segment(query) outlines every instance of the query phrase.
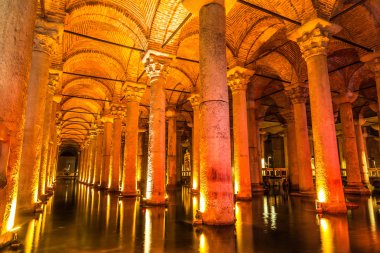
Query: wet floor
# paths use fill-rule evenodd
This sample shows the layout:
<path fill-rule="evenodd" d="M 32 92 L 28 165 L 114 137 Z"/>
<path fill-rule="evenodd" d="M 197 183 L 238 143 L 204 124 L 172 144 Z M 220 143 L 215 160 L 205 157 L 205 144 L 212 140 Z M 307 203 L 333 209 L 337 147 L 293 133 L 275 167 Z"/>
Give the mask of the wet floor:
<path fill-rule="evenodd" d="M 273 193 L 256 197 L 250 202 L 239 202 L 235 204 L 236 222 L 235 226 L 219 227 L 192 227 L 191 222 L 197 208 L 197 197 L 191 195 L 190 189 L 183 188 L 169 195 L 169 203 L 167 207 L 143 208 L 138 199 L 119 199 L 114 195 L 98 191 L 70 180 L 66 181 L 57 181 L 55 194 L 46 205 L 43 213 L 21 227 L 18 233 L 24 244 L 24 252 L 155 252 L 260 252 L 380 252 L 380 198 L 349 198 L 350 202 L 358 203 L 359 207 L 349 211 L 347 216 L 330 216 L 318 217 L 314 211 L 314 200 Z"/>

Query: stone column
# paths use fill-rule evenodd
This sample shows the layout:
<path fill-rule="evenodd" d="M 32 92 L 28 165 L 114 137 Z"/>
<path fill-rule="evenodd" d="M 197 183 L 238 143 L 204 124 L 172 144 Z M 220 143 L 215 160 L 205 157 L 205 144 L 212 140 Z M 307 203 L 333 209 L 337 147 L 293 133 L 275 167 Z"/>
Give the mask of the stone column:
<path fill-rule="evenodd" d="M 233 189 L 231 167 L 231 155 L 228 93 L 226 73 L 227 68 L 226 57 L 226 43 L 225 39 L 226 21 L 226 9 L 224 5 L 224 1 L 197 1 L 185 0 L 183 2 L 186 8 L 190 9 L 195 14 L 199 14 L 200 34 L 199 32 L 200 74 L 201 87 L 200 94 L 201 98 L 200 111 L 200 176 L 201 180 L 200 185 L 200 210 L 202 214 L 202 220 L 204 224 L 213 225 L 225 225 L 234 223 L 234 210 Z"/>
<path fill-rule="evenodd" d="M 127 109 L 125 138 L 124 157 L 124 169 L 122 179 L 122 196 L 137 196 L 137 155 L 139 132 L 138 122 L 139 120 L 139 104 L 143 95 L 144 95 L 146 87 L 144 85 L 132 83 L 128 83 L 126 87 L 125 93 L 125 97 L 127 102 Z"/>
<path fill-rule="evenodd" d="M 332 213 L 345 213 L 347 212 L 341 179 L 336 139 L 334 119 L 330 89 L 327 61 L 327 56 L 326 48 L 331 34 L 339 32 L 341 28 L 324 20 L 318 18 L 307 22 L 302 27 L 298 28 L 290 35 L 290 39 L 296 41 L 300 47 L 303 57 L 307 63 L 312 123 L 315 155 L 316 173 L 316 188 L 318 204 L 318 208 L 323 212 Z"/>
<path fill-rule="evenodd" d="M 146 203 L 153 205 L 161 205 L 165 204 L 165 117 L 166 101 L 164 87 L 166 79 L 166 67 L 170 56 L 149 50 L 142 60 L 145 65 L 145 69 L 150 79 L 150 103 L 149 126 L 148 162 L 146 193 Z"/>
<path fill-rule="evenodd" d="M 352 104 L 357 98 L 358 94 L 353 93 L 349 91 L 347 93 L 334 97 L 334 103 L 339 105 L 340 117 L 342 125 L 343 136 L 344 154 L 346 158 L 347 174 L 347 184 L 345 188 L 345 193 L 356 194 L 370 194 L 370 191 L 366 188 L 364 186 L 361 179 L 361 175 L 359 165 L 359 161 L 354 123 L 353 119 Z"/>
<path fill-rule="evenodd" d="M 49 24 L 41 20 L 36 23 L 35 36 L 33 46 L 32 61 L 30 77 L 27 97 L 26 112 L 23 147 L 19 178 L 18 201 L 18 211 L 25 213 L 34 213 L 35 205 L 38 201 L 39 172 L 40 170 L 42 141 L 43 135 L 44 117 L 40 116 L 45 114 L 46 97 L 48 89 L 48 81 L 50 62 L 50 57 L 53 52 L 53 47 L 56 42 L 57 30 L 55 27 L 50 27 Z"/>
<path fill-rule="evenodd" d="M 122 119 L 125 109 L 120 105 L 113 105 L 112 108 L 112 113 L 114 117 L 113 129 L 112 144 L 112 161 L 111 178 L 111 182 L 110 186 L 108 190 L 112 192 L 119 192 L 120 190 L 119 186 L 120 182 L 120 177 L 121 155 L 121 146 L 122 124 Z"/>
<path fill-rule="evenodd" d="M 262 184 L 262 173 L 260 151 L 261 150 L 260 145 L 261 145 L 260 140 L 260 135 L 259 131 L 258 122 L 256 119 L 256 109 L 255 102 L 252 100 L 248 102 L 247 108 L 248 126 L 249 126 L 248 131 L 249 156 L 249 160 L 251 176 L 251 187 L 253 193 L 259 193 L 264 191 Z"/>
<path fill-rule="evenodd" d="M 143 150 L 144 142 L 144 134 L 146 131 L 146 129 L 143 129 L 139 128 L 138 142 L 137 159 L 137 175 L 138 189 L 141 191 L 142 170 L 143 165 L 144 149 Z"/>
<path fill-rule="evenodd" d="M 94 176 L 96 169 L 96 164 L 97 140 L 97 135 L 98 131 L 97 130 L 97 126 L 94 124 L 90 130 L 90 137 L 91 141 L 90 150 L 90 164 L 88 172 L 87 184 L 92 185 L 93 185 L 93 182 Z"/>
<path fill-rule="evenodd" d="M 168 120 L 168 125 L 167 156 L 167 171 L 168 175 L 167 190 L 171 190 L 175 189 L 176 183 L 176 170 L 177 166 L 176 165 L 177 161 L 176 158 L 177 140 L 176 113 L 175 108 L 169 107 L 167 111 L 166 112 L 166 116 Z"/>
<path fill-rule="evenodd" d="M 346 162 L 344 157 L 343 138 L 343 134 L 341 130 L 337 130 L 336 132 L 338 145 L 339 158 L 340 164 L 340 169 L 346 169 Z"/>
<path fill-rule="evenodd" d="M 236 200 L 248 200 L 252 199 L 251 181 L 251 177 L 248 142 L 247 108 L 246 95 L 247 86 L 253 73 L 252 70 L 242 68 L 238 66 L 236 66 L 227 72 L 228 84 L 232 92 L 233 110 L 233 126 L 234 164 L 235 188 Z M 257 164 L 257 160 L 252 162 Z"/>
<path fill-rule="evenodd" d="M 103 147 L 104 145 L 103 152 L 103 161 L 101 177 L 101 183 L 100 187 L 101 189 L 105 189 L 109 188 L 111 180 L 110 179 L 110 173 L 112 169 L 112 156 L 111 152 L 112 144 L 112 129 L 113 119 L 112 115 L 107 115 L 102 117 L 102 121 L 104 124 L 104 132 Z"/>
<path fill-rule="evenodd" d="M 97 130 L 97 134 L 96 157 L 96 168 L 94 174 L 93 180 L 95 188 L 100 186 L 101 175 L 103 163 L 103 145 L 104 133 L 104 129 L 102 125 L 99 125 Z"/>
<path fill-rule="evenodd" d="M 86 150 L 84 160 L 84 178 L 83 183 L 86 184 L 87 184 L 89 176 L 90 160 L 91 162 L 90 156 L 91 158 L 91 141 L 89 137 L 86 141 Z"/>
<path fill-rule="evenodd" d="M 192 192 L 196 194 L 200 193 L 199 192 L 200 180 L 200 154 L 199 150 L 200 142 L 199 144 L 200 139 L 199 132 L 200 128 L 199 121 L 200 116 L 199 113 L 200 95 L 195 93 L 193 93 L 189 98 L 189 100 L 192 106 L 193 110 L 193 116 L 192 139 Z"/>
<path fill-rule="evenodd" d="M 84 168 L 84 158 L 85 154 L 84 145 L 82 144 L 80 148 L 81 152 L 80 153 L 79 173 L 79 182 L 82 183 L 83 181 L 83 176 L 84 172 L 83 174 Z"/>
<path fill-rule="evenodd" d="M 297 152 L 296 132 L 294 116 L 294 111 L 293 107 L 292 110 L 282 112 L 281 114 L 285 119 L 287 122 L 287 142 L 288 164 L 288 171 L 290 190 L 292 192 L 298 192 L 300 188 L 299 187 L 300 180 L 299 171 L 299 165 L 297 160 L 299 156 Z"/>
<path fill-rule="evenodd" d="M 299 181 L 299 190 L 300 194 L 305 195 L 313 195 L 315 192 L 313 183 L 311 163 L 310 146 L 309 144 L 308 131 L 306 109 L 305 105 L 306 99 L 308 95 L 308 89 L 305 85 L 301 83 L 296 83 L 298 84 L 293 84 L 286 87 L 286 92 L 291 101 L 293 105 L 294 121 L 294 128 L 296 148 L 296 152 L 297 156 L 295 158 L 298 165 Z M 290 139 L 291 143 L 295 140 Z M 290 153 L 291 157 L 295 155 Z"/>
<path fill-rule="evenodd" d="M 362 183 L 368 188 L 369 184 L 370 185 L 368 169 L 368 165 L 367 161 L 368 161 L 367 155 L 364 138 L 363 135 L 362 126 L 365 122 L 364 118 L 359 118 L 359 120 L 355 121 L 355 125 L 356 139 L 358 152 L 359 160 L 359 164 L 361 176 Z"/>
<path fill-rule="evenodd" d="M 0 17 L 0 24 L 2 28 L 0 35 L 0 44 L 2 49 L 0 56 L 0 74 L 1 78 L 0 83 L 0 94 L 3 95 L 0 101 L 0 119 L 2 126 L 1 130 L 10 131 L 9 142 L 8 140 L 10 150 L 9 157 L 5 156 L 9 152 L 5 152 L 0 155 L 1 159 L 7 158 L 7 169 L 5 175 L 6 180 L 0 187 L 0 225 L 0 235 L 13 228 L 16 209 L 17 200 L 19 172 L 22 150 L 24 130 L 25 114 L 26 96 L 28 88 L 29 74 L 32 56 L 33 30 L 35 23 L 37 1 L 9 0 L 1 0 Z"/>

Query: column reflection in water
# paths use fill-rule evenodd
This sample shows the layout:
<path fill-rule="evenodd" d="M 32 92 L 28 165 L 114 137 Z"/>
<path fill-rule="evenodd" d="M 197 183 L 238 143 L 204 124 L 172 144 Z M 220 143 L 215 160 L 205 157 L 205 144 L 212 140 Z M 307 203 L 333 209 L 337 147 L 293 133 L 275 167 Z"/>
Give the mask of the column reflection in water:
<path fill-rule="evenodd" d="M 40 243 L 40 238 L 43 233 L 42 228 L 45 224 L 46 212 L 46 206 L 42 208 L 44 208 L 44 212 L 39 214 L 36 219 L 31 220 L 28 224 L 25 239 L 23 243 L 24 243 L 24 250 L 23 252 L 27 253 L 34 252 L 38 252 L 38 247 Z"/>
<path fill-rule="evenodd" d="M 203 253 L 214 252 L 218 253 L 219 252 L 226 252 L 230 253 L 232 252 L 236 252 L 235 226 L 231 225 L 229 226 L 203 226 L 201 233 L 199 236 L 199 252 Z"/>
<path fill-rule="evenodd" d="M 254 250 L 253 239 L 254 241 L 253 234 L 253 228 L 252 230 L 253 225 L 252 202 L 251 201 L 247 202 L 237 202 L 235 205 L 235 211 L 236 221 L 235 226 L 236 230 L 237 250 L 239 252 L 253 252 Z"/>
<path fill-rule="evenodd" d="M 144 253 L 148 253 L 153 252 L 155 253 L 164 252 L 165 227 L 165 207 L 150 207 L 145 210 L 145 214 L 144 237 Z"/>
<path fill-rule="evenodd" d="M 136 198 L 125 198 L 119 202 L 119 208 L 120 216 L 119 220 L 120 226 L 120 240 L 122 243 L 124 248 L 131 252 L 135 251 L 136 245 L 136 228 L 138 221 L 138 216 L 137 212 L 139 207 L 139 203 Z"/>
<path fill-rule="evenodd" d="M 348 229 L 348 224 L 346 216 L 324 216 L 319 219 L 320 230 L 321 244 L 321 248 L 322 252 L 326 253 L 341 252 L 350 252 L 350 243 Z"/>

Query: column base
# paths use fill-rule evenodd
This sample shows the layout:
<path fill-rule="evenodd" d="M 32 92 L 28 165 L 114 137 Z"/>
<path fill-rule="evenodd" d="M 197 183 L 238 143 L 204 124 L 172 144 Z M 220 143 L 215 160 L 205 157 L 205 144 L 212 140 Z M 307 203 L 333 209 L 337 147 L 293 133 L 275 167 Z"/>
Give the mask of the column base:
<path fill-rule="evenodd" d="M 248 201 L 252 200 L 252 195 L 249 193 L 239 193 L 235 194 L 235 199 L 238 201 Z"/>
<path fill-rule="evenodd" d="M 126 198 L 131 198 L 136 197 L 140 195 L 138 191 L 133 191 L 135 192 L 121 192 L 121 197 Z"/>
<path fill-rule="evenodd" d="M 0 236 L 0 251 L 3 247 L 4 248 L 8 246 L 11 245 L 14 240 L 15 236 L 15 233 L 13 232 L 7 232 L 1 235 Z"/>
<path fill-rule="evenodd" d="M 297 192 L 293 192 L 289 194 L 292 196 L 301 197 L 314 197 L 316 196 L 314 191 L 301 191 Z"/>
<path fill-rule="evenodd" d="M 345 203 L 338 203 L 340 204 L 332 203 L 327 203 L 317 202 L 316 205 L 317 206 L 316 209 L 318 213 L 335 214 L 347 214 L 347 208 Z"/>
<path fill-rule="evenodd" d="M 158 198 L 153 198 L 149 199 L 145 199 L 141 202 L 144 204 L 148 206 L 163 206 L 167 205 L 167 201 L 166 199 Z"/>
<path fill-rule="evenodd" d="M 264 188 L 261 184 L 251 184 L 252 193 L 256 194 L 263 193 L 264 193 L 265 189 Z"/>
<path fill-rule="evenodd" d="M 344 189 L 344 192 L 347 194 L 364 195 L 371 195 L 371 191 L 367 188 L 360 184 L 361 185 L 352 185 L 348 184 Z"/>
<path fill-rule="evenodd" d="M 103 185 L 100 185 L 99 188 L 101 191 L 104 191 L 108 189 L 108 187 Z"/>
<path fill-rule="evenodd" d="M 116 194 L 120 193 L 120 190 L 119 190 L 115 188 L 110 188 L 106 190 L 110 193 L 112 193 Z"/>
<path fill-rule="evenodd" d="M 176 188 L 176 184 L 167 184 L 166 189 L 168 191 L 174 191 Z"/>
<path fill-rule="evenodd" d="M 41 202 L 46 202 L 49 198 L 50 196 L 49 195 L 45 193 L 46 194 L 43 194 L 39 196 L 39 200 L 43 201 Z"/>
<path fill-rule="evenodd" d="M 199 193 L 199 189 L 191 189 L 191 193 L 194 195 L 199 195 L 200 191 Z"/>

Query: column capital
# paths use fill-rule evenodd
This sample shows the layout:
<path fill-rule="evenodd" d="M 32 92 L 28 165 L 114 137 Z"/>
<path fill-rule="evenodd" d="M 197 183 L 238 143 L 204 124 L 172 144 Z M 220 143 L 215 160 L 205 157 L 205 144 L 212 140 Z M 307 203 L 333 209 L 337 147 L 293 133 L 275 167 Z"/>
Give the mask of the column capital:
<path fill-rule="evenodd" d="M 309 94 L 307 85 L 304 83 L 293 83 L 295 84 L 286 85 L 285 88 L 285 93 L 289 98 L 291 100 L 292 104 L 296 104 L 305 103 L 307 98 Z"/>
<path fill-rule="evenodd" d="M 367 54 L 360 58 L 362 59 L 359 59 L 363 62 L 367 63 L 367 64 L 371 70 L 372 71 L 373 71 L 376 77 L 380 77 L 380 52 L 372 52 L 374 53 Z"/>
<path fill-rule="evenodd" d="M 43 19 L 39 18 L 36 21 L 35 25 L 35 29 L 33 41 L 33 49 L 34 51 L 38 51 L 46 53 L 50 55 L 55 51 L 60 39 L 58 39 L 62 36 L 63 28 L 63 24 L 59 23 L 49 22 Z"/>
<path fill-rule="evenodd" d="M 341 94 L 337 96 L 333 97 L 333 103 L 337 105 L 345 104 L 347 103 L 351 104 L 355 102 L 358 97 L 358 93 L 356 92 L 348 91 L 346 92 Z"/>
<path fill-rule="evenodd" d="M 227 75 L 228 85 L 231 89 L 232 93 L 235 93 L 241 91 L 245 91 L 250 80 L 255 71 L 238 66 L 236 66 L 231 69 L 227 71 Z"/>
<path fill-rule="evenodd" d="M 130 82 L 126 82 L 124 87 L 125 97 L 128 103 L 129 102 L 135 102 L 135 101 L 139 103 L 141 100 L 144 94 L 146 89 L 146 85 L 144 84 L 134 83 Z"/>
<path fill-rule="evenodd" d="M 196 0 L 198 1 L 190 0 L 182 0 L 182 3 L 185 8 L 195 16 L 198 16 L 201 8 L 206 5 L 214 3 L 222 6 L 225 7 L 226 11 L 226 13 L 233 7 L 236 2 L 236 0 Z"/>
<path fill-rule="evenodd" d="M 172 59 L 174 58 L 174 56 L 169 54 L 160 52 L 153 50 L 148 50 L 142 59 L 142 63 L 144 64 L 145 70 L 149 78 L 152 79 L 157 78 L 167 73 L 167 67 Z"/>
<path fill-rule="evenodd" d="M 326 49 L 330 36 L 337 33 L 342 29 L 339 25 L 333 24 L 325 20 L 318 18 L 309 21 L 289 34 L 288 37 L 291 40 L 297 42 L 299 46 L 304 59 L 306 60 L 311 57 L 317 55 L 327 55 Z"/>
<path fill-rule="evenodd" d="M 165 114 L 167 118 L 175 118 L 177 116 L 177 112 L 175 108 L 176 107 L 170 106 L 172 107 L 168 107 L 166 111 L 166 114 Z"/>
<path fill-rule="evenodd" d="M 51 71 L 49 71 L 49 75 L 48 88 L 48 92 L 52 95 L 54 95 L 56 89 L 59 83 L 60 77 L 60 73 Z"/>
<path fill-rule="evenodd" d="M 292 109 L 287 109 L 289 110 L 284 110 L 280 112 L 280 115 L 285 119 L 288 124 L 291 123 L 295 122 L 294 121 L 294 113 Z"/>
<path fill-rule="evenodd" d="M 111 105 L 111 113 L 114 117 L 115 118 L 121 118 L 125 117 L 126 111 L 126 110 L 125 106 L 121 104 L 116 104 L 116 103 Z"/>
<path fill-rule="evenodd" d="M 200 102 L 200 94 L 196 93 L 192 93 L 188 99 L 190 102 L 193 108 L 199 106 Z"/>
<path fill-rule="evenodd" d="M 105 123 L 113 123 L 113 118 L 111 114 L 106 114 L 108 115 L 103 115 L 101 119 L 102 122 Z"/>

